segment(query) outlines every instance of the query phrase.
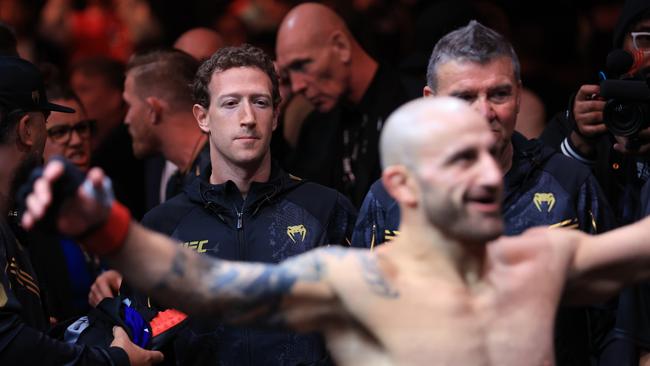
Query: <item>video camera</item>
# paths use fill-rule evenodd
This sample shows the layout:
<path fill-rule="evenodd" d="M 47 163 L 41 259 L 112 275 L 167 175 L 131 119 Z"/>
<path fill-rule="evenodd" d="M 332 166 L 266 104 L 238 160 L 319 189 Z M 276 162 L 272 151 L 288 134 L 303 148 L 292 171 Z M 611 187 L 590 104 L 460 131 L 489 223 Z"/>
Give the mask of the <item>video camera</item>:
<path fill-rule="evenodd" d="M 600 81 L 600 96 L 606 99 L 606 103 L 603 113 L 603 119 L 606 126 L 611 133 L 617 136 L 629 137 L 634 138 L 640 130 L 650 126 L 650 74 L 648 68 L 642 68 L 644 62 L 643 55 L 633 55 L 623 50 L 614 50 L 607 56 L 607 68 L 611 74 L 618 75 L 618 79 L 608 79 Z"/>

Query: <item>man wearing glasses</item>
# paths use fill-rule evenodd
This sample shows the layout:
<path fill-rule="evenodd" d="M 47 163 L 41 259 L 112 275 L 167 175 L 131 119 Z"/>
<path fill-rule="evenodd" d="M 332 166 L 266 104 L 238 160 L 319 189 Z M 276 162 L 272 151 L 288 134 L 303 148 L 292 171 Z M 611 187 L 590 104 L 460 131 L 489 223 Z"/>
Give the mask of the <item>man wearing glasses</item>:
<path fill-rule="evenodd" d="M 559 148 L 566 155 L 591 166 L 618 218 L 622 225 L 636 220 L 640 201 L 639 196 L 640 188 L 650 175 L 650 165 L 646 162 L 650 149 L 650 128 L 639 131 L 636 143 L 630 144 L 628 138 L 616 136 L 608 130 L 604 122 L 603 112 L 607 100 L 601 96 L 601 87 L 595 83 L 581 86 L 575 95 L 569 108 L 556 116 L 549 124 L 541 138 L 552 146 Z M 650 2 L 641 0 L 627 0 L 624 5 L 614 33 L 613 42 L 613 49 L 622 49 L 637 56 L 638 60 L 627 73 L 641 75 L 650 64 Z"/>
<path fill-rule="evenodd" d="M 35 274 L 35 264 L 32 257 L 34 246 L 30 246 L 23 240 L 21 228 L 17 221 L 17 213 L 14 207 L 15 188 L 25 174 L 41 163 L 48 134 L 47 128 L 53 128 L 46 122 L 51 112 L 72 113 L 76 111 L 65 106 L 51 103 L 47 99 L 40 72 L 34 65 L 17 57 L 0 57 L 0 168 L 0 250 L 0 365 L 146 365 L 162 359 L 162 354 L 141 349 L 131 342 L 122 328 L 115 328 L 113 341 L 110 348 L 81 346 L 61 342 L 49 337 L 46 333 L 50 327 L 45 306 L 50 299 L 41 278 Z M 82 137 L 75 133 L 72 139 Z M 49 135 L 60 135 L 50 131 Z"/>
<path fill-rule="evenodd" d="M 46 162 L 55 156 L 62 156 L 74 164 L 81 170 L 85 172 L 90 168 L 92 133 L 96 127 L 94 120 L 89 120 L 86 113 L 77 96 L 69 89 L 62 86 L 48 88 L 48 94 L 55 103 L 74 109 L 76 113 L 54 113 L 49 117 L 47 127 L 47 133 L 48 137 L 46 141 L 43 157 Z"/>
<path fill-rule="evenodd" d="M 566 155 L 591 167 L 611 205 L 620 224 L 631 223 L 639 218 L 640 206 L 645 203 L 641 198 L 641 188 L 650 176 L 650 128 L 640 129 L 632 144 L 629 137 L 617 136 L 606 127 L 603 113 L 607 101 L 601 94 L 600 84 L 589 84 L 581 86 L 573 98 L 569 107 L 551 120 L 541 137 L 545 142 L 559 149 Z M 595 350 L 600 356 L 600 365 L 650 365 L 650 306 L 650 292 L 642 285 L 624 291 L 609 303 L 611 309 L 616 310 L 616 316 L 611 316 L 609 322 L 615 325 L 601 343 L 602 348 Z M 613 47 L 635 55 L 636 61 L 621 77 L 636 77 L 640 80 L 647 78 L 650 64 L 650 2 L 646 0 L 627 0 L 624 4 L 613 35 Z M 611 78 L 619 75 L 607 75 Z"/>

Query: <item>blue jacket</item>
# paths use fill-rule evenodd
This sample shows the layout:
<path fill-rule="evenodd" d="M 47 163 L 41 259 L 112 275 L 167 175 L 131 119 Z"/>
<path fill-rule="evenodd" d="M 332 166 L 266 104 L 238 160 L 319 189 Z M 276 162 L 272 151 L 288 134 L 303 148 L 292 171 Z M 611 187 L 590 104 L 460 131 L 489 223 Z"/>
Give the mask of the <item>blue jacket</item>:
<path fill-rule="evenodd" d="M 209 177 L 209 171 L 205 172 L 179 195 L 155 208 L 145 215 L 142 224 L 179 240 L 186 246 L 204 254 L 230 260 L 277 263 L 289 257 L 330 243 L 348 245 L 356 217 L 356 210 L 349 200 L 335 190 L 291 176 L 274 165 L 268 183 L 253 183 L 245 201 L 233 182 L 212 186 L 203 177 Z M 318 335 L 228 326 L 211 319 L 192 319 L 188 328 L 175 339 L 174 350 L 177 364 L 264 365 L 296 365 L 329 364 L 328 357 L 322 337 Z"/>
<path fill-rule="evenodd" d="M 516 235 L 533 226 L 551 226 L 577 228 L 588 233 L 602 232 L 615 227 L 615 222 L 610 208 L 590 170 L 581 164 L 558 153 L 535 140 L 529 140 L 515 132 L 512 138 L 514 153 L 512 167 L 504 178 L 504 196 L 502 209 L 506 235 Z M 353 235 L 353 246 L 370 247 L 390 240 L 398 234 L 399 220 L 399 207 L 393 198 L 389 196 L 379 179 L 373 184 L 362 205 Z"/>

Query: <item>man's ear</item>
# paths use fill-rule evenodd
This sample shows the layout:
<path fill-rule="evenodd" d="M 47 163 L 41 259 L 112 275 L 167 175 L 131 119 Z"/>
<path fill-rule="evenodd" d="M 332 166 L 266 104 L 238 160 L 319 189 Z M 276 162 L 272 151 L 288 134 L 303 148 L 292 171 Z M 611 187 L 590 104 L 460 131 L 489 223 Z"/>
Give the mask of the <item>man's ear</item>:
<path fill-rule="evenodd" d="M 520 112 L 521 102 L 523 91 L 523 85 L 521 80 L 519 80 L 517 84 L 518 90 L 516 104 L 516 116 Z"/>
<path fill-rule="evenodd" d="M 200 129 L 205 133 L 209 134 L 210 132 L 208 120 L 208 110 L 204 107 L 198 104 L 194 104 L 192 110 L 194 116 L 197 122 Z"/>
<path fill-rule="evenodd" d="M 29 114 L 31 113 L 27 113 L 23 116 L 22 116 L 16 125 L 16 130 L 17 142 L 19 146 L 30 148 L 36 143 L 38 136 L 37 128 L 43 128 L 43 126 L 38 126 L 39 122 Z"/>
<path fill-rule="evenodd" d="M 414 182 L 413 174 L 403 165 L 394 165 L 385 168 L 382 174 L 382 182 L 386 190 L 400 205 L 404 205 L 410 207 L 416 207 L 418 200 L 418 186 Z"/>
<path fill-rule="evenodd" d="M 165 102 L 158 98 L 150 96 L 150 97 L 145 98 L 145 103 L 150 107 L 149 116 L 149 122 L 153 125 L 158 124 L 162 120 L 162 116 L 163 110 L 167 107 Z"/>
<path fill-rule="evenodd" d="M 275 131 L 278 126 L 278 122 L 280 114 L 280 110 L 279 106 L 274 109 L 273 118 L 273 122 L 272 131 Z"/>
<path fill-rule="evenodd" d="M 337 31 L 333 32 L 331 36 L 331 43 L 335 51 L 336 51 L 341 62 L 346 63 L 350 62 L 351 56 L 351 45 L 348 36 L 338 29 Z"/>
<path fill-rule="evenodd" d="M 434 94 L 433 90 L 427 85 L 423 88 L 423 96 L 426 97 L 433 96 Z"/>

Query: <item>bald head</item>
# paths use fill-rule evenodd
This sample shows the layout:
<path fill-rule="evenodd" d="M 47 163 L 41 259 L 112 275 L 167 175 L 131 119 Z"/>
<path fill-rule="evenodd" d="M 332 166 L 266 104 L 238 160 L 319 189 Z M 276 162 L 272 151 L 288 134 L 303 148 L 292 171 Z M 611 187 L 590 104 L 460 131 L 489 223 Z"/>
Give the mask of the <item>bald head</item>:
<path fill-rule="evenodd" d="M 420 150 L 426 146 L 440 148 L 444 148 L 446 141 L 455 141 L 468 129 L 476 129 L 481 132 L 490 133 L 488 126 L 484 118 L 467 103 L 457 98 L 449 97 L 423 97 L 404 104 L 390 115 L 382 131 L 380 139 L 380 151 L 381 161 L 384 168 L 394 165 L 403 165 L 414 168 Z"/>
<path fill-rule="evenodd" d="M 293 94 L 301 94 L 321 112 L 330 111 L 342 98 L 358 104 L 369 86 L 378 64 L 364 51 L 351 34 L 342 18 L 329 8 L 323 5 L 314 3 L 306 3 L 294 7 L 284 18 L 279 28 L 276 43 L 277 64 L 280 70 L 288 76 Z"/>
<path fill-rule="evenodd" d="M 221 36 L 214 29 L 200 27 L 191 29 L 182 34 L 176 41 L 174 44 L 174 48 L 184 51 L 193 56 L 196 60 L 202 61 L 210 57 L 216 51 L 224 46 L 225 44 Z"/>
<path fill-rule="evenodd" d="M 335 31 L 341 31 L 348 35 L 350 33 L 345 23 L 341 17 L 328 7 L 321 4 L 313 3 L 306 3 L 294 7 L 284 18 L 278 30 L 277 41 L 282 44 L 287 42 L 292 43 L 298 41 L 307 42 L 314 46 L 319 46 L 326 42 L 330 34 Z"/>

